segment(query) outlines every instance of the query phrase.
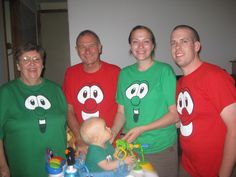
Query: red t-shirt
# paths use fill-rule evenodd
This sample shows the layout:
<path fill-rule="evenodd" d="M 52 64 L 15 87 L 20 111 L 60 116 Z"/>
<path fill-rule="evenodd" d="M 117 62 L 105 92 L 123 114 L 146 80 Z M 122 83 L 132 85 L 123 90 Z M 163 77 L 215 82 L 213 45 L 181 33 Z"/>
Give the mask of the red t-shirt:
<path fill-rule="evenodd" d="M 97 72 L 93 73 L 89 73 L 85 72 L 81 63 L 74 66 L 68 68 L 65 74 L 65 77 L 63 85 L 63 90 L 67 99 L 67 103 L 73 105 L 79 123 L 81 123 L 85 120 L 91 117 L 101 117 L 106 121 L 107 126 L 111 127 L 113 123 L 114 118 L 117 111 L 117 104 L 115 100 L 116 92 L 118 77 L 120 69 L 118 66 L 107 63 L 102 61 L 101 68 Z"/>
<path fill-rule="evenodd" d="M 177 83 L 176 99 L 177 101 L 177 110 L 181 119 L 180 136 L 180 142 L 182 150 L 181 164 L 190 175 L 194 177 L 217 177 L 222 158 L 223 149 L 226 132 L 226 127 L 220 116 L 221 111 L 227 106 L 235 102 L 236 102 L 236 90 L 234 84 L 234 80 L 223 70 L 217 66 L 207 63 L 203 63 L 197 70 L 190 74 L 181 78 Z"/>

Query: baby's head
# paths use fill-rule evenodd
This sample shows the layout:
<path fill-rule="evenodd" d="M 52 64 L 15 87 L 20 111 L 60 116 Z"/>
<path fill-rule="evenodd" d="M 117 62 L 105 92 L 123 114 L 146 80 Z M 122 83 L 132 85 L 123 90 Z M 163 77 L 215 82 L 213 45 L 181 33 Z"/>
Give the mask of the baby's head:
<path fill-rule="evenodd" d="M 97 117 L 93 117 L 93 118 L 88 119 L 83 122 L 80 128 L 80 134 L 84 142 L 88 144 L 102 144 L 109 140 L 112 136 L 112 134 L 110 128 L 106 127 L 106 125 L 105 121 L 101 118 Z"/>

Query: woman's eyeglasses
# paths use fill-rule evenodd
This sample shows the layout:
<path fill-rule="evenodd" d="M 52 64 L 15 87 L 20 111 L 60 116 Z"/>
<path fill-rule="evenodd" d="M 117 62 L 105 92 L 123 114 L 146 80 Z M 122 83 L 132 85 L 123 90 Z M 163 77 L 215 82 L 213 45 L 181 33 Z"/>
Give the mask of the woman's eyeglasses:
<path fill-rule="evenodd" d="M 28 64 L 32 62 L 36 64 L 43 62 L 42 61 L 42 59 L 41 58 L 34 56 L 36 57 L 24 56 L 21 60 L 22 63 L 24 64 Z"/>

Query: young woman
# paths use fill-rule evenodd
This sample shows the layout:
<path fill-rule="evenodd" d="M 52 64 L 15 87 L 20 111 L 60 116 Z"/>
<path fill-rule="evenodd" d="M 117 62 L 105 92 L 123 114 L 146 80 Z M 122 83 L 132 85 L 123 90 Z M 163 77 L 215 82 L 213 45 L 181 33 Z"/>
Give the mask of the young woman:
<path fill-rule="evenodd" d="M 125 139 L 129 142 L 139 143 L 148 145 L 144 149 L 145 159 L 151 163 L 161 177 L 176 177 L 177 175 L 178 164 L 177 151 L 177 136 L 175 124 L 178 120 L 178 116 L 175 103 L 176 79 L 175 75 L 171 67 L 167 64 L 154 60 L 154 52 L 156 45 L 155 38 L 152 31 L 147 26 L 136 26 L 131 31 L 129 36 L 130 52 L 133 55 L 137 62 L 130 66 L 123 68 L 119 76 L 119 77 L 116 101 L 118 102 L 118 111 L 112 129 L 115 137 L 124 125 Z"/>

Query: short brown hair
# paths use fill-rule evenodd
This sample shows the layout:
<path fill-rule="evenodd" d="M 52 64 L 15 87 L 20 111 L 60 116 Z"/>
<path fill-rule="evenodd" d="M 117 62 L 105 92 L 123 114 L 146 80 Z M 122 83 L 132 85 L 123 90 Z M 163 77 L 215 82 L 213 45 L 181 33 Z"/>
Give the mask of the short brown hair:
<path fill-rule="evenodd" d="M 76 40 L 76 44 L 77 46 L 78 41 L 80 38 L 81 37 L 87 35 L 91 35 L 95 37 L 98 44 L 101 44 L 100 39 L 98 36 L 94 31 L 90 30 L 88 30 L 88 29 L 83 31 L 77 36 Z"/>
<path fill-rule="evenodd" d="M 172 32 L 178 29 L 189 29 L 192 33 L 194 41 L 199 41 L 200 43 L 200 38 L 198 33 L 197 30 L 192 27 L 188 25 L 178 25 L 174 27 L 172 31 Z"/>
<path fill-rule="evenodd" d="M 41 58 L 43 61 L 44 62 L 46 58 L 46 53 L 44 49 L 39 45 L 33 44 L 35 43 L 28 42 L 18 47 L 15 52 L 15 58 L 18 62 L 20 57 L 21 56 L 25 53 L 30 51 L 34 51 L 34 50 L 38 52 L 39 53 Z"/>

